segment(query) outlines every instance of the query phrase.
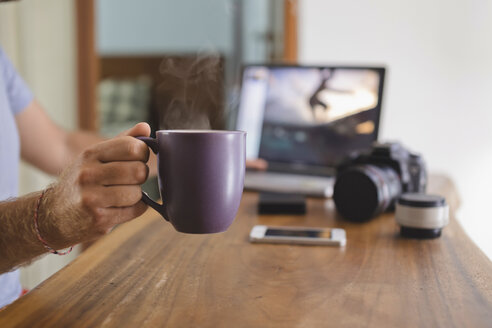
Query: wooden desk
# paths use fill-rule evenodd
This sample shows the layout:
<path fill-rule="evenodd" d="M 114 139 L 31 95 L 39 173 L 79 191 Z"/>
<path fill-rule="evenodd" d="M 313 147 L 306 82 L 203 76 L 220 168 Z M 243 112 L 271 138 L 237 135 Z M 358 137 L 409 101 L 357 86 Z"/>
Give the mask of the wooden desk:
<path fill-rule="evenodd" d="M 245 193 L 237 220 L 226 233 L 215 235 L 186 235 L 175 232 L 171 226 L 150 211 L 140 218 L 122 226 L 98 242 L 71 264 L 0 313 L 0 327 L 18 326 L 25 327 L 159 327 L 322 327 L 357 326 L 382 327 L 492 327 L 492 264 L 464 233 L 454 218 L 439 239 L 424 241 L 401 239 L 391 213 L 364 224 L 351 224 L 336 218 L 332 201 L 309 200 L 307 216 L 257 216 L 255 208 L 258 194 Z M 344 249 L 318 246 L 258 245 L 248 243 L 248 233 L 254 224 L 342 227 L 347 230 L 348 242 Z M 431 189 L 445 195 L 454 210 L 458 203 L 452 183 L 441 177 L 433 177 Z"/>

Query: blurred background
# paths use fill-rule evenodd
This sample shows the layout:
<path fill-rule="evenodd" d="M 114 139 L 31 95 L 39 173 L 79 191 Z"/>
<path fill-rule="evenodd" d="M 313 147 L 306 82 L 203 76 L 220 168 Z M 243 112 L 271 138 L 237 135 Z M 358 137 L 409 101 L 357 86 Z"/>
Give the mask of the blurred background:
<path fill-rule="evenodd" d="M 85 128 L 111 136 L 139 121 L 148 120 L 154 129 L 171 127 L 194 128 L 222 128 L 231 126 L 237 105 L 241 64 L 250 63 L 287 62 L 305 64 L 384 65 L 387 69 L 380 135 L 380 140 L 398 141 L 423 155 L 431 172 L 448 174 L 457 185 L 462 201 L 457 217 L 468 235 L 492 259 L 492 217 L 487 206 L 492 178 L 492 48 L 492 2 L 478 0 L 447 0 L 400 2 L 385 0 L 371 1 L 287 0 L 23 0 L 15 3 L 0 4 L 0 43 L 52 118 L 66 129 Z M 66 258 L 48 256 L 23 269 L 22 278 L 24 286 L 32 288 L 77 256 L 75 252 Z M 23 163 L 20 180 L 22 194 L 41 189 L 54 180 Z M 208 87 L 204 91 L 193 77 L 204 71 Z M 180 94 L 183 75 L 188 81 L 185 94 Z M 187 105 L 190 99 L 197 101 L 191 106 Z M 146 188 L 153 189 L 152 181 Z"/>

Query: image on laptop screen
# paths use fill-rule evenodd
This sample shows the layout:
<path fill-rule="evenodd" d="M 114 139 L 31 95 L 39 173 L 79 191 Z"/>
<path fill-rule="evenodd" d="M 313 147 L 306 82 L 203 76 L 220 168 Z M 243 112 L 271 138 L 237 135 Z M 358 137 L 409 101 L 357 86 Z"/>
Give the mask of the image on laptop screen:
<path fill-rule="evenodd" d="M 343 67 L 268 66 L 257 66 L 246 66 L 243 72 L 241 99 L 238 115 L 237 128 L 248 131 L 247 158 L 261 157 L 272 163 L 303 164 L 309 166 L 336 166 L 348 153 L 369 148 L 373 141 L 377 140 L 385 68 Z"/>

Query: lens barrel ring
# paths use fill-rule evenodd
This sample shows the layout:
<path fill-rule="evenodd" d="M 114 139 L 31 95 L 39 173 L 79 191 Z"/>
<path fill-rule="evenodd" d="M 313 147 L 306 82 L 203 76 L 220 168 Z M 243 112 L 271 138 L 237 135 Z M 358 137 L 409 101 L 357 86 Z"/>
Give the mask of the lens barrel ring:
<path fill-rule="evenodd" d="M 401 194 L 402 188 L 399 175 L 392 168 L 385 166 L 378 166 L 366 164 L 353 166 L 343 171 L 338 176 L 334 188 L 333 198 L 338 211 L 345 218 L 352 221 L 361 222 L 365 222 L 391 208 L 397 197 Z"/>
<path fill-rule="evenodd" d="M 396 221 L 401 227 L 400 233 L 403 237 L 424 239 L 440 237 L 442 228 L 446 226 L 449 222 L 449 207 L 446 202 L 444 197 L 437 195 L 431 195 L 420 193 L 408 193 L 402 195 L 397 202 L 396 206 L 395 217 Z"/>

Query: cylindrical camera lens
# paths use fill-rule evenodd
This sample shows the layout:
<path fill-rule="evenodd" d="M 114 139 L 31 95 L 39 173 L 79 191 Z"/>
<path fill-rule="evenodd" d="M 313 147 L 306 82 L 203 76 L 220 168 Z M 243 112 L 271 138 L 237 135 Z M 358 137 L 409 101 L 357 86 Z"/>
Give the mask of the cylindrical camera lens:
<path fill-rule="evenodd" d="M 393 206 L 396 198 L 401 194 L 402 188 L 399 176 L 391 167 L 382 167 L 371 165 L 360 165 L 351 167 L 343 171 L 337 178 L 334 188 L 333 198 L 337 209 L 342 216 L 349 220 L 361 222 L 367 221 L 373 217 L 379 215 Z"/>
<path fill-rule="evenodd" d="M 444 197 L 437 195 L 433 195 L 418 193 L 408 193 L 403 195 L 397 200 L 395 218 L 397 222 L 401 227 L 401 235 L 404 237 L 421 239 L 436 238 L 441 235 L 442 228 L 448 224 L 449 220 L 449 208 Z"/>

